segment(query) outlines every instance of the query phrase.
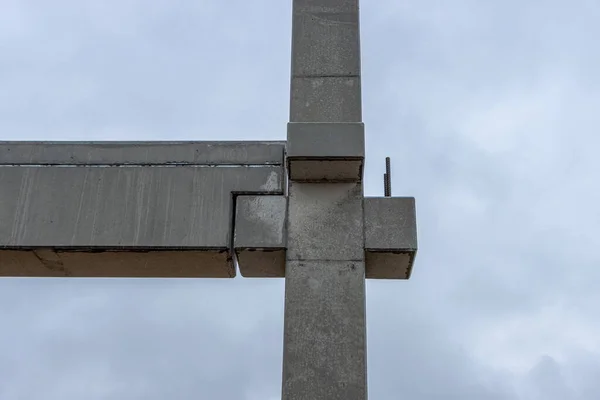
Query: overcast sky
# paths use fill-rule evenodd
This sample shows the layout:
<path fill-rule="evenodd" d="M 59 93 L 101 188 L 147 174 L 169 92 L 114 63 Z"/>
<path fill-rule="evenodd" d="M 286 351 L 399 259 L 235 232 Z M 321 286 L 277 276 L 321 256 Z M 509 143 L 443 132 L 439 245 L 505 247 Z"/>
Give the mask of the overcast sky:
<path fill-rule="evenodd" d="M 381 195 L 384 157 L 392 156 L 394 194 L 416 196 L 420 248 L 412 280 L 367 282 L 369 394 L 372 400 L 402 399 L 521 400 L 592 400 L 600 398 L 600 254 L 599 171 L 600 71 L 600 2 L 596 0 L 382 0 L 362 1 L 363 108 L 367 134 L 366 195 Z M 291 0 L 0 0 L 0 140 L 285 140 L 289 98 Z M 240 278 L 229 280 L 0 280 L 0 400 L 188 399 L 269 400 L 280 399 L 283 316 L 283 280 L 252 280 Z"/>

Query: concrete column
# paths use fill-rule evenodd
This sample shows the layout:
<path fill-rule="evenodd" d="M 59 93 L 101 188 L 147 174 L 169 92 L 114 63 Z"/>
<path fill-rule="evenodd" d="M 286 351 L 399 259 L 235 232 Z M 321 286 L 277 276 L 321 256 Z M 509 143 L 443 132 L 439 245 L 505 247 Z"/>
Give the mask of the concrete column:
<path fill-rule="evenodd" d="M 287 400 L 363 400 L 367 398 L 365 301 L 365 271 L 362 182 L 340 183 L 321 182 L 311 183 L 290 180 L 288 190 L 288 203 L 283 378 L 282 399 Z M 337 123 L 361 122 L 359 22 L 358 0 L 293 0 L 293 32 L 290 122 L 314 122 Z"/>
<path fill-rule="evenodd" d="M 290 122 L 362 122 L 360 67 L 359 14 L 358 0 L 293 0 L 293 14 Z"/>

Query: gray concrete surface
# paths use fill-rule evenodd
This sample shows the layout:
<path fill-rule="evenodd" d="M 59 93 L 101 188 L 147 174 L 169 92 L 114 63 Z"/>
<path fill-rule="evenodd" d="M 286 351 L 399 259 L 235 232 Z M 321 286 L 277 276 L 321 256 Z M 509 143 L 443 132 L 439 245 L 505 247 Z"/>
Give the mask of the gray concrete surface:
<path fill-rule="evenodd" d="M 365 147 L 364 138 L 364 123 L 288 123 L 286 150 L 288 174 L 291 180 L 298 182 L 318 182 L 322 181 L 335 182 L 356 182 L 362 180 Z"/>
<path fill-rule="evenodd" d="M 188 149 L 184 143 L 152 145 L 147 143 L 40 144 L 2 143 L 0 147 L 3 162 L 0 166 L 0 252 L 0 276 L 54 276 L 61 270 L 48 268 L 54 262 L 71 263 L 86 261 L 80 265 L 65 267 L 64 276 L 185 276 L 232 277 L 234 270 L 226 255 L 231 246 L 233 199 L 234 193 L 283 194 L 284 171 L 283 160 L 283 145 L 249 143 L 247 149 L 243 143 L 209 143 L 191 143 Z M 175 252 L 181 250 L 179 266 L 167 263 L 160 270 L 161 251 Z M 131 165 L 132 162 L 180 163 L 188 161 L 196 164 L 174 165 Z M 54 255 L 38 257 L 35 250 L 52 250 Z M 138 253 L 135 257 L 123 254 L 124 249 Z M 101 258 L 104 268 L 94 266 L 94 262 Z M 201 164 L 220 160 L 226 164 Z M 183 268 L 184 259 L 190 264 Z M 84 161 L 96 164 L 81 165 Z M 8 157 L 15 164 L 7 164 Z"/>
<path fill-rule="evenodd" d="M 237 142 L 233 141 L 225 142 L 116 142 L 5 142 L 0 141 L 0 165 L 152 165 L 175 164 L 206 165 L 283 165 L 285 142 Z"/>
<path fill-rule="evenodd" d="M 292 78 L 291 91 L 291 99 L 293 106 L 290 110 L 290 120 L 296 122 L 336 122 L 340 121 L 355 122 L 361 122 L 361 117 L 356 116 L 362 114 L 361 101 L 361 83 L 359 77 L 342 77 L 312 76 L 302 77 L 296 76 Z"/>
<path fill-rule="evenodd" d="M 286 229 L 287 198 L 283 196 L 274 196 L 260 195 L 252 196 L 242 195 L 236 197 L 236 210 L 234 238 L 234 247 L 237 257 L 240 273 L 245 277 L 285 277 Z"/>
<path fill-rule="evenodd" d="M 306 183 L 295 181 L 292 176 L 288 184 L 288 246 L 286 268 L 283 375 L 282 400 L 363 400 L 367 399 L 365 300 L 365 273 L 362 183 Z M 361 122 L 360 57 L 357 0 L 293 0 L 291 101 L 290 122 L 336 123 Z M 312 154 L 294 154 L 299 157 L 308 157 Z"/>
<path fill-rule="evenodd" d="M 360 64 L 359 23 L 358 0 L 294 0 L 293 5 L 292 40 L 292 65 L 290 122 L 362 122 Z"/>
<path fill-rule="evenodd" d="M 367 399 L 366 362 L 366 341 L 364 261 L 333 261 L 329 260 L 293 261 L 288 259 L 287 264 L 285 294 L 283 399 L 322 399 Z"/>
<path fill-rule="evenodd" d="M 336 183 L 331 184 L 291 182 L 288 189 L 288 260 L 300 260 L 304 261 L 315 260 L 362 260 L 364 255 L 363 208 L 362 187 L 358 184 L 352 183 L 348 184 Z"/>
<path fill-rule="evenodd" d="M 357 17 L 357 12 L 352 1 L 348 1 L 345 5 L 340 5 L 341 1 L 312 1 L 305 0 L 295 2 L 293 18 L 294 30 L 292 37 L 292 73 L 296 76 L 360 76 L 360 54 L 355 51 L 359 46 L 359 27 Z"/>
<path fill-rule="evenodd" d="M 83 167 L 72 168 L 56 167 L 0 167 L 0 238 L 0 247 L 35 247 L 144 248 L 183 248 L 228 249 L 232 192 L 282 193 L 282 171 L 281 167 L 247 168 L 197 168 L 185 166 L 181 167 L 109 167 L 105 168 Z"/>
<path fill-rule="evenodd" d="M 289 182 L 288 227 L 284 334 L 283 399 L 366 399 L 366 366 L 365 299 L 364 294 L 365 276 L 362 184 L 322 183 L 318 184 Z"/>
<path fill-rule="evenodd" d="M 364 201 L 365 235 L 366 265 L 366 277 L 370 279 L 409 279 L 417 252 L 417 233 L 415 199 L 411 197 L 366 197 Z"/>
<path fill-rule="evenodd" d="M 392 251 L 417 250 L 416 206 L 414 197 L 365 197 L 364 202 L 365 224 L 365 249 L 375 251 Z"/>
<path fill-rule="evenodd" d="M 229 260 L 229 254 L 227 250 L 200 251 L 196 250 L 166 249 L 158 251 L 129 250 L 125 251 L 108 250 L 104 251 L 82 251 L 64 250 L 52 248 L 40 248 L 36 249 L 0 249 L 0 276 L 19 277 L 52 277 L 155 278 L 231 278 L 235 276 L 235 268 Z"/>

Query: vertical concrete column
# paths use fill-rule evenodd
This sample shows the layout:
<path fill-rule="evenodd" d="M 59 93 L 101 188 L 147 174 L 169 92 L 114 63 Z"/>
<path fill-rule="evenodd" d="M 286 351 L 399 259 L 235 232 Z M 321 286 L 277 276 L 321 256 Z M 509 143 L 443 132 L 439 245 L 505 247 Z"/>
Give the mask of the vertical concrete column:
<path fill-rule="evenodd" d="M 360 67 L 359 14 L 358 0 L 293 0 L 291 89 L 290 122 L 362 122 Z"/>
<path fill-rule="evenodd" d="M 282 399 L 287 400 L 365 400 L 367 396 L 366 356 L 364 231 L 363 226 L 363 188 L 361 182 L 333 183 L 326 180 L 318 183 L 300 182 L 290 178 L 288 190 L 288 202 L 283 377 Z M 293 0 L 293 30 L 290 123 L 306 123 L 309 130 L 312 123 L 345 123 L 362 122 L 361 108 L 359 22 L 358 0 Z"/>

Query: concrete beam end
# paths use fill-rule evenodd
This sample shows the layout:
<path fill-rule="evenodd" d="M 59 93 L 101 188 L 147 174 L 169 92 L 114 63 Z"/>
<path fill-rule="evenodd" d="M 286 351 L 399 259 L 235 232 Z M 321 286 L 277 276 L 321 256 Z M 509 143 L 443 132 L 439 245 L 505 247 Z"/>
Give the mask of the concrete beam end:
<path fill-rule="evenodd" d="M 412 273 L 416 251 L 393 252 L 371 251 L 365 251 L 365 275 L 366 279 L 409 279 Z"/>
<path fill-rule="evenodd" d="M 364 199 L 366 278 L 375 279 L 410 279 L 418 247 L 417 240 L 416 212 L 415 199 L 411 197 L 371 197 Z"/>
<path fill-rule="evenodd" d="M 286 222 L 287 198 L 283 196 L 249 195 L 241 195 L 236 197 L 236 213 L 234 227 L 234 249 L 236 254 L 241 275 L 245 277 L 285 277 L 286 243 Z"/>
<path fill-rule="evenodd" d="M 285 249 L 236 249 L 236 254 L 241 275 L 246 278 L 285 278 L 285 273 L 286 253 Z"/>

